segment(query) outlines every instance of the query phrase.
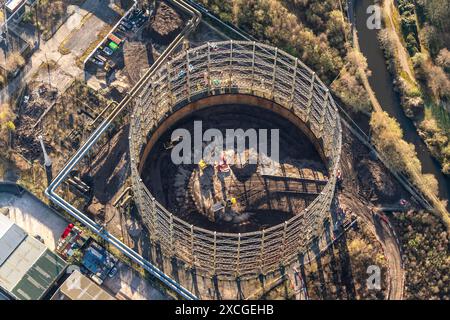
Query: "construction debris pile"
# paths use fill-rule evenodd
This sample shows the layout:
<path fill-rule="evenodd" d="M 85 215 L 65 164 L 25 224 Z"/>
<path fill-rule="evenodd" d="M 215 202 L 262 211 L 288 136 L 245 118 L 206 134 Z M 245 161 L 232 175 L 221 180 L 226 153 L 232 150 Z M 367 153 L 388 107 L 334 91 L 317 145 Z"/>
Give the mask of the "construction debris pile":
<path fill-rule="evenodd" d="M 156 13 L 151 19 L 148 27 L 148 31 L 153 39 L 162 44 L 169 44 L 176 36 L 181 30 L 183 25 L 183 21 L 179 14 L 172 8 L 166 4 L 161 1 L 156 9 Z"/>
<path fill-rule="evenodd" d="M 38 126 L 36 126 L 40 118 L 49 107 L 56 101 L 57 91 L 51 89 L 46 85 L 43 84 L 26 94 L 24 96 L 20 105 L 19 114 L 16 124 L 16 129 L 14 137 L 14 147 L 17 150 L 30 161 L 38 159 L 42 154 L 40 144 L 36 132 Z"/>

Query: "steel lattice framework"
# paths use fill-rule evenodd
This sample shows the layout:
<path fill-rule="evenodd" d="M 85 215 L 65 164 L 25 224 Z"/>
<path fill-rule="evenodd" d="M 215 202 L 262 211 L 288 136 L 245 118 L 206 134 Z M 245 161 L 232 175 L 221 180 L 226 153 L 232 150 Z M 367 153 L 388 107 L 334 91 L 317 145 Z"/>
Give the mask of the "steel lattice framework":
<path fill-rule="evenodd" d="M 168 257 L 177 257 L 204 275 L 227 279 L 238 277 L 245 279 L 272 272 L 291 263 L 302 253 L 306 252 L 314 239 L 322 235 L 330 215 L 330 209 L 335 187 L 341 148 L 341 127 L 337 108 L 327 88 L 311 70 L 296 58 L 274 47 L 260 43 L 244 41 L 225 41 L 205 44 L 188 50 L 184 50 L 160 68 L 144 86 L 141 94 L 135 102 L 131 123 L 130 142 L 132 185 L 135 200 L 153 242 L 159 245 L 164 255 Z M 227 93 L 239 93 L 268 99 L 291 111 L 293 117 L 298 117 L 311 131 L 319 142 L 328 165 L 329 179 L 323 190 L 306 209 L 283 223 L 261 231 L 237 234 L 215 232 L 189 224 L 168 211 L 156 201 L 142 181 L 139 171 L 139 161 L 151 133 L 171 114 L 191 102 L 207 97 Z"/>

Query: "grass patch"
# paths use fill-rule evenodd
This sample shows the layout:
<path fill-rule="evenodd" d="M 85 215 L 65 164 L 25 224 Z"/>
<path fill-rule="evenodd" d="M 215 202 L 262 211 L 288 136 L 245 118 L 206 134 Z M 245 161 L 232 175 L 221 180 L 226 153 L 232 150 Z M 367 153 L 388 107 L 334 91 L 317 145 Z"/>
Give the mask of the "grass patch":
<path fill-rule="evenodd" d="M 66 44 L 69 39 L 69 37 L 67 37 L 67 38 L 63 40 L 60 44 L 58 48 L 58 50 L 62 55 L 66 55 L 70 53 L 71 51 L 65 47 Z"/>
<path fill-rule="evenodd" d="M 111 25 L 107 25 L 103 28 L 102 28 L 98 35 L 96 40 L 92 42 L 89 46 L 77 60 L 76 62 L 78 67 L 79 66 L 82 70 L 84 61 L 89 55 L 101 42 L 104 38 L 108 34 L 112 27 Z"/>
<path fill-rule="evenodd" d="M 439 128 L 443 130 L 447 137 L 450 139 L 450 115 L 443 107 L 429 101 L 425 103 L 425 119 L 430 119 L 432 118 L 436 120 Z"/>

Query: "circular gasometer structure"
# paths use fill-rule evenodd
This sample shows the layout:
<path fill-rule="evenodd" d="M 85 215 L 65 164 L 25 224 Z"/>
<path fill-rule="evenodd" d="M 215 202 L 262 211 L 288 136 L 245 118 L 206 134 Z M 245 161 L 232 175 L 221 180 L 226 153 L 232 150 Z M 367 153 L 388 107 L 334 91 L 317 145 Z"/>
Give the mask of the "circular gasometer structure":
<path fill-rule="evenodd" d="M 206 44 L 183 51 L 158 69 L 143 87 L 132 116 L 130 137 L 132 184 L 136 204 L 154 244 L 169 261 L 176 258 L 202 275 L 224 279 L 248 279 L 271 273 L 290 264 L 309 249 L 314 240 L 321 237 L 330 220 L 330 210 L 334 194 L 341 149 L 341 127 L 337 108 L 327 88 L 307 66 L 287 53 L 266 44 L 242 41 L 225 41 Z M 254 149 L 245 147 L 244 153 L 250 156 L 254 154 L 259 160 L 253 165 L 241 162 L 228 165 L 225 156 L 229 150 L 225 149 L 219 162 L 209 166 L 204 163 L 172 164 L 169 155 L 173 147 L 173 129 L 181 128 L 195 135 L 192 124 L 201 119 L 205 130 L 214 128 L 223 133 L 227 128 L 260 129 L 279 129 L 279 158 L 268 167 Z"/>

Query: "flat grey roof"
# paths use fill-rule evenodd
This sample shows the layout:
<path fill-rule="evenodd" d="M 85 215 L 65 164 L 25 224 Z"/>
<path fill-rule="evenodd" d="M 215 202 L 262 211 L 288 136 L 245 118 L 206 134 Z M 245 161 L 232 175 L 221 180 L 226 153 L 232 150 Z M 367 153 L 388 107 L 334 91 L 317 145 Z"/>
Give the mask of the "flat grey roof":
<path fill-rule="evenodd" d="M 9 229 L 14 223 L 14 222 L 7 217 L 2 211 L 6 209 L 4 208 L 0 208 L 1 209 L 0 214 L 0 240 L 3 236 Z"/>
<path fill-rule="evenodd" d="M 24 240 L 27 236 L 24 230 L 22 230 L 18 225 L 13 224 L 3 235 L 0 239 L 0 265 L 1 267 L 8 258 Z"/>
<path fill-rule="evenodd" d="M 92 281 L 77 270 L 75 270 L 66 280 L 59 289 L 60 294 L 56 294 L 52 299 L 75 300 L 116 300 L 116 299 Z"/>

